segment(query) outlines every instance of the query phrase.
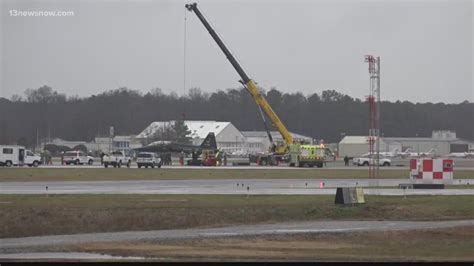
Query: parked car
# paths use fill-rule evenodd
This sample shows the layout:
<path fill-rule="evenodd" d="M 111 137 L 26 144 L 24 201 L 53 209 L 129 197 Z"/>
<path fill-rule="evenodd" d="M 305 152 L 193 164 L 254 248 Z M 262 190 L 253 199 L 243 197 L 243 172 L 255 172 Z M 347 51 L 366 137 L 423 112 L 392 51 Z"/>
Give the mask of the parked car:
<path fill-rule="evenodd" d="M 353 159 L 353 164 L 359 166 L 364 166 L 375 165 L 376 161 L 374 157 L 369 155 L 370 156 L 358 157 Z M 388 158 L 379 157 L 379 166 L 390 166 L 392 163 L 392 161 Z"/>
<path fill-rule="evenodd" d="M 78 165 L 82 165 L 86 164 L 91 165 L 93 164 L 93 157 L 88 155 L 85 153 L 81 151 L 68 151 L 64 153 L 63 158 L 64 163 L 67 165 L 73 164 Z"/>
<path fill-rule="evenodd" d="M 231 165 L 235 166 L 242 165 L 250 165 L 250 156 L 248 155 L 238 155 L 228 154 L 230 155 L 226 155 L 227 159 L 227 165 Z M 225 160 L 223 159 L 220 161 L 222 162 Z"/>
<path fill-rule="evenodd" d="M 146 168 L 150 167 L 153 168 L 156 166 L 159 168 L 161 168 L 161 159 L 156 153 L 146 152 L 139 152 L 137 156 L 137 164 L 138 168 L 141 168 L 143 166 Z"/>
<path fill-rule="evenodd" d="M 109 155 L 105 155 L 103 158 L 103 164 L 106 169 L 109 165 L 110 165 L 114 167 L 119 167 L 119 169 L 122 165 L 126 165 L 128 169 L 129 168 L 130 168 L 132 160 L 132 158 L 124 151 L 114 151 Z"/>

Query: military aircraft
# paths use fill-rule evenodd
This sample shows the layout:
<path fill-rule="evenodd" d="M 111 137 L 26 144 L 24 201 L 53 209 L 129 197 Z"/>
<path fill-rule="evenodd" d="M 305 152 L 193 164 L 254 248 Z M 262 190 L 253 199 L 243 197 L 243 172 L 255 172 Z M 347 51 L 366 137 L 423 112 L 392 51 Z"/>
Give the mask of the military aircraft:
<path fill-rule="evenodd" d="M 457 158 L 474 158 L 474 152 L 452 152 L 454 153 L 447 154 L 446 157 Z"/>
<path fill-rule="evenodd" d="M 215 136 L 213 132 L 210 132 L 201 144 L 202 145 L 195 145 L 169 141 L 157 141 L 153 142 L 146 146 L 134 149 L 135 151 L 140 152 L 153 152 L 157 153 L 170 152 L 175 152 L 194 153 L 199 154 L 203 150 L 217 150 L 217 146 Z"/>
<path fill-rule="evenodd" d="M 398 149 L 396 148 L 389 152 L 379 152 L 380 157 L 385 158 L 394 158 L 401 157 L 402 155 Z M 359 157 L 369 157 L 370 155 L 370 153 L 366 153 L 364 154 L 363 154 Z"/>
<path fill-rule="evenodd" d="M 400 153 L 401 156 L 405 158 L 410 157 L 433 157 L 435 154 L 436 149 L 433 148 L 426 152 L 413 152 L 411 148 L 407 148 L 405 151 Z"/>
<path fill-rule="evenodd" d="M 400 150 L 396 148 L 393 151 L 389 152 L 380 152 L 380 156 L 386 158 L 400 158 L 421 157 L 433 157 L 435 152 L 435 149 L 430 149 L 429 151 L 425 152 L 413 152 L 411 148 L 407 148 L 404 152 L 400 152 Z M 367 157 L 371 154 L 367 153 L 362 155 L 360 156 L 362 157 Z"/>

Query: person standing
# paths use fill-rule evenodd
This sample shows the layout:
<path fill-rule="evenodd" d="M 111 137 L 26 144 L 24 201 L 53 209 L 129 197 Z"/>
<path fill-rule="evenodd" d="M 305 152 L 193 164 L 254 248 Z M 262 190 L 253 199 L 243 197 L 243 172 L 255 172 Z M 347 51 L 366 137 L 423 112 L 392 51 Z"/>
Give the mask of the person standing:
<path fill-rule="evenodd" d="M 218 150 L 215 156 L 216 162 L 216 166 L 218 166 L 222 165 L 222 161 L 221 163 L 222 157 L 222 152 L 219 150 Z"/>
<path fill-rule="evenodd" d="M 347 155 L 345 155 L 344 160 L 345 166 L 348 166 L 349 164 L 349 159 Z"/>
<path fill-rule="evenodd" d="M 102 151 L 100 154 L 101 165 L 103 165 L 103 159 L 105 155 L 106 154 Z"/>
<path fill-rule="evenodd" d="M 182 167 L 184 164 L 184 151 L 181 151 L 179 158 L 179 162 Z"/>
<path fill-rule="evenodd" d="M 162 165 L 166 165 L 165 155 L 166 154 L 162 153 L 160 155 L 160 160 L 162 164 Z"/>
<path fill-rule="evenodd" d="M 51 153 L 47 150 L 45 150 L 45 157 L 46 165 L 52 165 L 52 160 Z"/>

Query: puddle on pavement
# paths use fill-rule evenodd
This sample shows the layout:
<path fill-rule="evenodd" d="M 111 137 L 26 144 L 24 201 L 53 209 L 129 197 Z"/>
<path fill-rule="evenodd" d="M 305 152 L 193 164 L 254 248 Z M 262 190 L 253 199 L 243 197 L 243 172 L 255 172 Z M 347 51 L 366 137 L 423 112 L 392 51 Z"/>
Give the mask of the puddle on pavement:
<path fill-rule="evenodd" d="M 35 253 L 20 253 L 0 254 L 0 259 L 23 260 L 54 259 L 59 259 L 76 260 L 74 259 L 81 260 L 100 260 L 104 259 L 109 260 L 144 260 L 144 257 L 128 257 L 114 256 L 102 254 L 95 253 L 73 252 L 39 252 Z"/>

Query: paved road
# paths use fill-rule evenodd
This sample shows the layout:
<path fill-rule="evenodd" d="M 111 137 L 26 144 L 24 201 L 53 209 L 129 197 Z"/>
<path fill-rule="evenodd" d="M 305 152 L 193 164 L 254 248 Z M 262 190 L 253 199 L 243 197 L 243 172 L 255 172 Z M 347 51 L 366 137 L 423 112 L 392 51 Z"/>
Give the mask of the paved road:
<path fill-rule="evenodd" d="M 275 170 L 288 169 L 293 169 L 314 170 L 318 168 L 309 168 L 290 167 L 286 165 L 276 166 L 259 166 L 255 165 L 247 166 L 222 166 L 214 167 L 192 166 L 186 166 L 173 165 L 169 166 L 163 166 L 163 168 L 170 169 L 248 169 L 252 170 L 265 169 Z M 80 166 L 72 165 L 68 166 L 64 165 L 48 165 L 46 166 L 39 166 L 39 168 L 54 169 L 62 168 L 71 169 L 83 169 L 85 168 L 96 169 L 105 168 L 100 165 L 78 165 Z M 322 169 L 341 170 L 367 170 L 369 167 L 361 166 L 334 166 L 329 164 Z M 407 170 L 409 166 L 392 166 L 390 167 L 381 167 L 380 170 Z M 457 170 L 474 170 L 474 166 L 461 166 L 454 168 Z M 132 165 L 130 169 L 138 169 L 137 165 Z M 24 166 L 22 167 L 13 167 L 16 168 L 29 168 Z"/>
<path fill-rule="evenodd" d="M 200 180 L 161 180 L 113 181 L 56 181 L 34 182 L 0 182 L 0 194 L 50 194 L 222 194 L 226 195 L 239 194 L 262 195 L 335 195 L 335 187 L 374 186 L 397 186 L 401 183 L 408 183 L 409 179 L 380 179 L 376 180 L 364 179 L 258 179 L 247 180 L 223 179 L 215 180 L 204 179 Z M 405 191 L 397 188 L 371 188 L 365 190 L 365 194 L 374 195 L 474 195 L 474 189 L 409 189 Z M 457 179 L 455 184 L 472 184 L 473 180 L 467 179 Z M 324 188 L 319 187 L 324 182 Z"/>
<path fill-rule="evenodd" d="M 452 158 L 454 161 L 456 169 L 467 168 L 474 169 L 474 159 Z M 393 168 L 407 168 L 410 164 L 410 159 L 406 159 L 394 158 L 392 161 L 392 165 L 397 165 L 400 167 L 390 167 Z M 330 168 L 342 168 L 347 169 L 347 167 L 344 167 L 344 162 L 341 158 L 336 161 L 331 161 L 327 162 L 325 167 Z M 104 167 L 100 165 L 100 158 L 94 158 L 94 163 L 93 167 Z M 57 158 L 53 158 L 53 162 L 55 167 L 60 165 L 60 161 L 59 157 Z M 178 166 L 178 162 L 177 158 L 173 158 L 173 166 Z M 80 166 L 69 165 L 70 168 L 75 167 L 82 167 Z M 355 166 L 354 169 L 361 169 L 362 167 Z M 133 167 L 136 168 L 136 163 L 132 163 Z M 280 167 L 287 167 L 284 164 Z M 243 166 L 238 166 L 236 167 L 240 168 Z M 257 168 L 262 168 L 262 165 Z M 253 167 L 257 165 L 252 164 Z M 273 166 L 269 168 L 276 168 Z M 88 167 L 90 166 L 85 166 Z"/>
<path fill-rule="evenodd" d="M 194 166 L 181 166 L 177 164 L 172 165 L 165 165 L 161 168 L 172 169 L 236 169 L 248 169 L 253 170 L 264 169 L 273 170 L 290 169 L 313 170 L 318 168 L 302 167 L 291 167 L 287 165 L 271 166 L 260 166 L 253 164 L 249 166 L 220 166 L 216 167 Z M 42 165 L 38 168 L 53 169 L 59 169 L 57 168 L 66 169 L 99 169 L 104 167 L 99 164 L 89 165 L 65 165 L 56 164 L 52 165 Z M 335 165 L 330 163 L 322 169 L 342 170 L 340 169 L 351 170 L 361 170 L 368 169 L 368 167 L 362 166 L 352 166 Z M 379 169 L 386 170 L 396 170 L 398 169 L 407 170 L 408 166 L 393 166 L 389 167 L 382 167 Z M 474 167 L 470 168 L 461 167 L 463 168 L 455 168 L 459 170 L 465 169 L 468 170 L 474 170 Z M 134 162 L 130 168 L 131 169 L 138 169 L 137 165 Z M 29 168 L 26 166 L 21 166 L 19 167 L 13 167 L 16 168 Z M 123 169 L 127 169 L 126 167 L 122 167 Z"/>
<path fill-rule="evenodd" d="M 438 221 L 434 222 L 412 221 L 324 221 L 283 223 L 275 224 L 265 224 L 225 227 L 206 229 L 191 229 L 169 230 L 119 232 L 111 233 L 98 233 L 67 235 L 43 236 L 39 237 L 9 238 L 0 239 L 0 253 L 8 253 L 8 249 L 14 249 L 38 246 L 57 245 L 74 244 L 92 242 L 115 241 L 154 240 L 179 239 L 184 239 L 208 237 L 222 237 L 252 235 L 289 234 L 308 233 L 339 232 L 374 231 L 399 230 L 427 229 L 461 226 L 474 226 L 474 220 L 463 220 L 459 221 Z"/>
<path fill-rule="evenodd" d="M 248 166 L 219 166 L 218 169 L 274 169 L 276 170 L 281 169 L 295 169 L 294 167 L 290 167 L 285 164 L 278 166 L 258 166 L 254 164 Z M 48 165 L 40 166 L 40 168 L 105 168 L 100 165 L 100 160 L 96 157 L 94 164 L 92 166 L 86 165 L 78 165 L 80 166 L 72 165 L 60 165 L 60 160 L 53 160 L 54 165 Z M 455 159 L 455 170 L 474 170 L 474 159 Z M 324 168 L 333 169 L 366 169 L 369 167 L 356 166 L 352 165 L 345 167 L 343 161 L 339 160 L 334 162 L 327 162 Z M 409 169 L 409 159 L 393 159 L 392 167 L 381 167 L 380 169 Z M 168 168 L 173 168 L 179 169 L 183 168 L 188 169 L 206 169 L 210 167 L 192 166 L 179 166 L 178 161 L 173 161 L 173 165 L 169 166 L 162 166 Z M 132 163 L 132 169 L 138 169 L 136 163 Z M 313 168 L 296 168 L 297 169 L 315 169 Z M 215 168 L 214 166 L 209 168 Z"/>

